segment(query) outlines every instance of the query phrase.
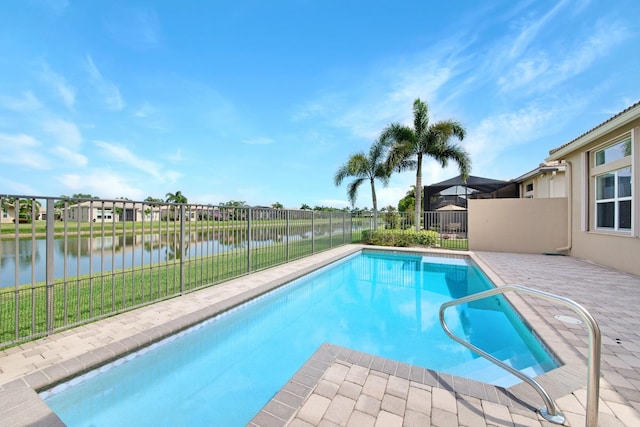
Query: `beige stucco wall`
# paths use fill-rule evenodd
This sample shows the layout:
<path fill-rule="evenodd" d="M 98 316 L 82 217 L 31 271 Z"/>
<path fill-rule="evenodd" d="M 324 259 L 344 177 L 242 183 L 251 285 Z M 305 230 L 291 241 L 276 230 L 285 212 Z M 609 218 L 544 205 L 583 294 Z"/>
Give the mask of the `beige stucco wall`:
<path fill-rule="evenodd" d="M 545 198 L 566 197 L 566 179 L 564 170 L 559 170 L 555 172 L 551 172 L 541 173 L 524 181 L 520 185 L 520 194 L 522 198 Z M 529 184 L 533 184 L 533 191 L 526 191 L 527 185 Z"/>
<path fill-rule="evenodd" d="M 640 118 L 628 124 L 603 135 L 577 150 L 561 157 L 570 164 L 571 179 L 569 196 L 573 199 L 571 207 L 571 223 L 572 245 L 569 255 L 584 259 L 640 276 L 640 143 Z M 611 139 L 630 131 L 634 133 L 632 153 L 634 157 L 633 162 L 633 232 L 607 232 L 595 230 L 593 202 L 589 202 L 589 196 L 593 191 L 593 184 L 589 176 L 588 166 L 589 160 L 586 153 L 605 144 Z"/>
<path fill-rule="evenodd" d="M 556 253 L 558 248 L 566 246 L 567 240 L 568 211 L 566 198 L 546 198 L 538 199 L 469 199 L 468 214 L 468 231 L 469 250 L 475 250 L 526 253 Z"/>

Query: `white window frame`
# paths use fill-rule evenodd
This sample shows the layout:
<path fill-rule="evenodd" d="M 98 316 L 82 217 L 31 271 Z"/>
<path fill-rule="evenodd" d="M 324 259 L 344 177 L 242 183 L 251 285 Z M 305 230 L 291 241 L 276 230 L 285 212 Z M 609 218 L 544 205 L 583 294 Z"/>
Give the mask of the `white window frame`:
<path fill-rule="evenodd" d="M 633 159 L 635 152 L 633 132 L 627 132 L 591 150 L 589 154 L 590 180 L 593 190 L 591 193 L 590 204 L 594 208 L 593 223 L 593 231 L 612 232 L 627 235 L 633 233 L 635 222 L 635 208 L 634 199 L 638 190 L 634 188 L 634 165 Z M 598 165 L 596 163 L 597 153 L 619 144 L 630 139 L 631 151 L 630 155 Z M 597 190 L 597 182 L 598 178 L 607 174 L 613 174 L 614 178 L 614 190 L 613 197 L 605 199 L 598 199 Z M 614 203 L 614 222 L 613 227 L 598 227 L 598 205 L 606 203 Z M 631 174 L 631 196 L 620 197 L 618 193 L 618 174 L 622 171 L 630 168 Z M 631 201 L 631 221 L 630 228 L 619 228 L 619 210 L 620 202 Z"/>

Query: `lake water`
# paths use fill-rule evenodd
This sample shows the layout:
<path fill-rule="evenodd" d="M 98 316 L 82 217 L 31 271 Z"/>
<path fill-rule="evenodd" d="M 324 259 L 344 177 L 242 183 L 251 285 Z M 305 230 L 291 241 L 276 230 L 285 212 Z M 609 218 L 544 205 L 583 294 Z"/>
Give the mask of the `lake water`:
<path fill-rule="evenodd" d="M 107 236 L 72 238 L 55 237 L 53 246 L 54 278 L 63 278 L 66 270 L 67 278 L 98 271 L 111 271 L 131 267 L 173 260 L 179 257 L 179 236 L 172 233 L 161 233 L 142 236 Z M 44 281 L 46 277 L 46 240 L 42 238 L 33 240 L 0 240 L 0 288 L 14 287 L 16 283 L 21 284 Z M 252 248 L 270 245 L 287 240 L 287 236 L 279 236 L 275 233 L 266 233 L 259 239 L 246 240 L 246 230 L 232 230 L 219 232 L 191 233 L 187 236 L 185 254 L 186 258 L 218 254 L 251 246 Z M 288 241 L 294 241 L 311 237 L 310 233 L 289 236 Z"/>

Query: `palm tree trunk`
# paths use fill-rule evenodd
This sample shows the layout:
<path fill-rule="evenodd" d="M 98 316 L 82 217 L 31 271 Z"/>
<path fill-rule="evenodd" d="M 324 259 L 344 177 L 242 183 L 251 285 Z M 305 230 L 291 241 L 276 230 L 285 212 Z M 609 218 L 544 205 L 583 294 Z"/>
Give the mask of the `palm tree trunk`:
<path fill-rule="evenodd" d="M 415 225 L 416 231 L 420 231 L 421 227 L 420 220 L 420 216 L 422 205 L 421 197 L 422 189 L 422 155 L 419 151 L 417 161 L 416 179 L 415 196 Z"/>
<path fill-rule="evenodd" d="M 375 185 L 374 180 L 372 177 L 370 180 L 372 197 L 373 209 L 375 211 L 377 211 L 377 199 L 375 189 Z"/>

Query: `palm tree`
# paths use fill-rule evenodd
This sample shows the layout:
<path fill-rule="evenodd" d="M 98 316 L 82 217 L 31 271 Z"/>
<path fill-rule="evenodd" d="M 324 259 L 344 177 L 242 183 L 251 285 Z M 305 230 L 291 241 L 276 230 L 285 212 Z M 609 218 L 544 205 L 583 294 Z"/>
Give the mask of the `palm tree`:
<path fill-rule="evenodd" d="M 356 179 L 350 183 L 347 188 L 348 198 L 353 208 L 357 198 L 357 192 L 361 184 L 368 180 L 370 182 L 373 206 L 373 210 L 377 212 L 377 198 L 375 190 L 375 180 L 379 179 L 385 187 L 388 185 L 391 171 L 386 162 L 384 157 L 386 148 L 384 139 L 380 138 L 372 144 L 368 153 L 361 152 L 351 155 L 346 163 L 340 167 L 336 173 L 334 180 L 336 187 L 340 185 L 346 177 L 353 177 Z"/>
<path fill-rule="evenodd" d="M 180 203 L 187 203 L 188 201 L 186 197 L 180 192 L 182 191 L 177 191 L 175 194 L 171 193 L 166 193 L 166 202 L 179 204 Z"/>
<path fill-rule="evenodd" d="M 40 201 L 33 199 L 28 199 L 13 199 L 13 206 L 18 216 L 16 219 L 19 223 L 30 223 L 34 220 L 39 218 L 41 206 L 42 206 Z"/>
<path fill-rule="evenodd" d="M 422 160 L 425 155 L 433 158 L 445 168 L 451 159 L 457 163 L 463 180 L 467 179 L 471 164 L 468 154 L 458 145 L 451 143 L 451 138 L 456 137 L 463 141 L 466 131 L 458 121 L 450 120 L 441 121 L 433 124 L 429 124 L 428 105 L 418 98 L 414 102 L 413 108 L 414 122 L 414 128 L 394 122 L 384 130 L 381 138 L 390 146 L 388 159 L 388 166 L 398 171 L 416 170 L 415 201 L 415 222 L 416 230 L 420 230 L 420 219 L 422 188 Z"/>

